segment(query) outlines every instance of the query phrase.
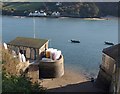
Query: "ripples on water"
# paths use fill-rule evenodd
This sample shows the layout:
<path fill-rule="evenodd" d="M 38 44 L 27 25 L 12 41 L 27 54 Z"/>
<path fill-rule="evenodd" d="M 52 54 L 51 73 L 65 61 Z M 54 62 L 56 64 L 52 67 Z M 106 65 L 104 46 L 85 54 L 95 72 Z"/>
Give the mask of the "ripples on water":
<path fill-rule="evenodd" d="M 55 48 L 62 50 L 63 56 L 64 54 L 65 63 L 65 67 L 68 68 L 75 70 L 78 72 L 85 72 L 89 74 L 89 75 L 96 76 L 98 72 L 102 57 L 102 49 L 109 46 L 104 45 L 104 41 L 110 41 L 116 43 L 117 43 L 117 39 L 118 25 L 117 19 L 106 20 L 96 21 L 83 20 L 78 18 L 35 18 L 35 30 L 36 38 L 42 38 L 49 39 L 50 41 L 49 46 Z M 3 17 L 2 31 L 3 35 L 3 41 L 7 42 L 13 39 L 18 36 L 29 37 L 33 37 L 33 19 L 31 18 L 25 18 L 19 19 L 21 18 L 7 17 Z M 70 43 L 70 41 L 68 41 L 72 39 L 76 39 L 80 40 L 80 43 Z"/>

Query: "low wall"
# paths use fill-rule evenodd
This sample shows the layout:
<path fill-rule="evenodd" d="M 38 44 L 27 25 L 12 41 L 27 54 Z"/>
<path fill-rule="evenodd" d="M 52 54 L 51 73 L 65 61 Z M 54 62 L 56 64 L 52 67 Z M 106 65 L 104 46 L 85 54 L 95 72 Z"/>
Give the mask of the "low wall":
<path fill-rule="evenodd" d="M 41 60 L 39 66 L 39 78 L 55 78 L 60 77 L 64 75 L 64 60 L 62 54 L 59 60 L 57 60 L 50 62 L 45 62 Z"/>

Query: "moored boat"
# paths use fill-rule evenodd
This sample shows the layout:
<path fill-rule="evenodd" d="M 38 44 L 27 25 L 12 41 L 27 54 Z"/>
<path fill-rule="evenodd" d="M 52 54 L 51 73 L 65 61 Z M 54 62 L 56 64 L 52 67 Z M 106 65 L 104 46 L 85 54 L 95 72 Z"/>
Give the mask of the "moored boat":
<path fill-rule="evenodd" d="M 71 42 L 74 43 L 80 43 L 80 40 L 73 40 L 72 38 Z"/>
<path fill-rule="evenodd" d="M 104 43 L 107 45 L 114 45 L 114 43 L 106 41 Z"/>

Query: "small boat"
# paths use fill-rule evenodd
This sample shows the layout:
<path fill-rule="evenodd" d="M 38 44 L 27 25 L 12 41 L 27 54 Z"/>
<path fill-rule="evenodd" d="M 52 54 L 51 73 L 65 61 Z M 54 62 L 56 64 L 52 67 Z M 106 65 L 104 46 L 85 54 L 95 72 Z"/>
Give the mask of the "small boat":
<path fill-rule="evenodd" d="M 106 41 L 104 43 L 107 45 L 114 45 L 114 43 Z"/>
<path fill-rule="evenodd" d="M 71 40 L 72 43 L 80 43 L 80 41 L 78 40 Z"/>

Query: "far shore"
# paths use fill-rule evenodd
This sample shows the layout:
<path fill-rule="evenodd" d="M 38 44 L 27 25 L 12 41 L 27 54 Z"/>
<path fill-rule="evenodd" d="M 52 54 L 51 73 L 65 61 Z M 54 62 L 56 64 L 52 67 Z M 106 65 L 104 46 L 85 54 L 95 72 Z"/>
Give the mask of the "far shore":
<path fill-rule="evenodd" d="M 11 16 L 17 18 L 22 18 L 29 17 L 33 18 L 31 17 L 44 18 L 79 18 L 85 20 L 108 20 L 112 18 L 114 18 L 114 16 L 110 16 L 102 17 L 86 17 L 72 16 L 31 16 L 17 15 L 2 15 L 5 16 Z"/>

